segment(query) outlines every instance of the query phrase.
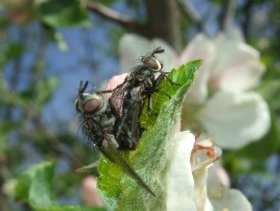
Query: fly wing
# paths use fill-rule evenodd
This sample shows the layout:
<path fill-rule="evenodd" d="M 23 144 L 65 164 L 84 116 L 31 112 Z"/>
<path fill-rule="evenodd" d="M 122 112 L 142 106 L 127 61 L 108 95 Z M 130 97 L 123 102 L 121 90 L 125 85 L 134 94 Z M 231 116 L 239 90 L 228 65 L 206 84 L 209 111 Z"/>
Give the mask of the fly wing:
<path fill-rule="evenodd" d="M 132 138 L 131 142 L 137 144 L 141 136 L 141 128 L 139 120 L 140 116 L 142 111 L 143 103 L 141 95 L 140 89 L 136 89 L 138 90 L 134 93 L 136 96 L 136 97 L 131 104 L 130 108 L 128 108 L 128 112 L 132 113 L 128 116 L 130 119 L 131 120 L 126 122 L 130 122 L 131 140 Z"/>
<path fill-rule="evenodd" d="M 130 74 L 126 77 L 124 81 L 111 91 L 112 94 L 110 98 L 111 100 L 114 104 L 116 108 L 120 115 L 122 115 L 122 110 L 124 102 L 124 98 L 126 98 L 129 91 L 134 88 L 138 86 L 139 75 L 139 71 L 141 72 L 143 67 L 146 68 L 142 65 L 136 65 L 135 67 L 131 69 Z M 108 90 L 104 91 L 106 92 L 110 91 Z"/>
<path fill-rule="evenodd" d="M 126 94 L 127 80 L 125 80 L 122 84 L 115 88 L 110 98 L 110 100 L 114 106 L 119 116 L 122 116 L 123 100 Z"/>
<path fill-rule="evenodd" d="M 135 149 L 136 146 L 139 141 L 142 131 L 141 129 L 139 120 L 141 113 L 143 105 L 143 102 L 141 94 L 141 87 L 138 87 L 134 88 L 130 89 L 132 90 L 128 90 L 123 100 L 122 115 L 116 127 L 115 137 L 119 144 L 120 144 L 119 149 L 128 149 L 130 150 Z M 122 139 L 123 141 L 125 136 L 126 138 L 127 142 L 122 142 Z"/>
<path fill-rule="evenodd" d="M 123 157 L 118 150 L 116 140 L 115 140 L 113 135 L 108 135 L 106 139 L 104 139 L 102 152 L 104 153 L 105 152 L 104 156 L 110 155 L 111 159 L 112 157 L 116 163 L 118 163 L 127 174 L 137 181 L 138 184 L 142 187 L 148 192 L 155 196 L 155 195 L 151 189 L 148 186 L 142 179 L 128 163 Z"/>

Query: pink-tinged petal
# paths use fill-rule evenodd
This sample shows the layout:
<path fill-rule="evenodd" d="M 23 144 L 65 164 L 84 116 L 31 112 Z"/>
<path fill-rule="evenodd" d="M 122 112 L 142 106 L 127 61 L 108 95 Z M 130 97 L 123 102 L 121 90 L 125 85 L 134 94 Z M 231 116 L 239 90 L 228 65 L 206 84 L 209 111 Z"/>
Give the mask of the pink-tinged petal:
<path fill-rule="evenodd" d="M 208 191 L 209 195 L 215 195 L 219 193 L 221 187 L 230 187 L 230 179 L 228 174 L 224 168 L 218 162 L 209 168 L 207 182 Z"/>
<path fill-rule="evenodd" d="M 208 82 L 210 71 L 211 65 L 213 61 L 215 54 L 215 46 L 213 42 L 205 35 L 201 34 L 198 34 L 188 45 L 183 51 L 176 65 L 180 65 L 185 63 L 191 60 L 202 59 L 203 61 L 202 65 L 198 71 L 197 72 L 196 76 L 192 85 L 186 102 L 189 103 L 193 103 L 198 104 L 203 103 L 207 96 L 208 92 L 207 84 Z"/>
<path fill-rule="evenodd" d="M 85 204 L 89 206 L 95 207 L 102 206 L 103 204 L 100 196 L 97 190 L 96 178 L 92 176 L 87 176 L 82 182 L 81 193 L 81 197 Z"/>
<path fill-rule="evenodd" d="M 172 140 L 171 145 L 168 149 L 167 154 L 168 152 L 168 159 L 170 164 L 167 170 L 168 171 L 167 176 L 167 193 L 166 204 L 167 210 L 196 210 L 195 205 L 193 200 L 194 188 L 194 183 L 190 161 L 191 153 L 194 145 L 195 139 L 194 135 L 187 131 L 182 131 L 184 132 L 177 133 L 174 139 Z"/>
<path fill-rule="evenodd" d="M 264 68 L 263 64 L 257 61 L 252 61 L 245 64 L 239 64 L 241 65 L 236 64 L 235 66 L 229 66 L 221 75 L 216 78 L 212 77 L 210 81 L 210 84 L 214 84 L 210 87 L 218 88 L 214 85 L 216 84 L 220 89 L 236 91 L 234 90 L 246 90 L 255 86 L 258 85 L 261 76 L 264 70 Z"/>
<path fill-rule="evenodd" d="M 202 110 L 198 117 L 201 123 L 211 136 L 214 143 L 226 149 L 238 149 L 250 143 L 258 140 L 264 136 L 270 127 L 270 118 L 269 109 L 265 101 L 258 93 L 252 92 L 244 93 L 224 91 L 218 91 L 206 104 L 204 110 Z"/>
<path fill-rule="evenodd" d="M 210 88 L 219 88 L 229 90 L 245 90 L 253 87 L 258 84 L 262 75 L 264 71 L 264 67 L 260 60 L 260 56 L 258 51 L 245 43 L 241 39 L 232 36 L 228 36 L 224 34 L 220 34 L 216 40 L 215 43 L 217 51 L 216 58 L 211 67 L 212 68 L 211 73 L 209 84 Z"/>
<path fill-rule="evenodd" d="M 119 85 L 123 83 L 125 79 L 128 75 L 127 73 L 122 73 L 124 74 L 117 75 L 112 77 L 108 82 L 106 88 L 106 90 L 112 90 L 118 86 Z"/>
<path fill-rule="evenodd" d="M 174 49 L 169 45 L 165 42 L 159 39 L 157 39 L 149 40 L 145 38 L 138 35 L 132 34 L 126 34 L 121 38 L 119 46 L 120 58 L 120 68 L 121 72 L 128 72 L 137 64 L 139 64 L 141 57 L 142 56 L 151 51 L 155 48 L 159 46 L 161 46 L 164 50 L 165 48 L 165 52 L 161 54 L 158 54 L 157 57 L 161 60 L 164 65 L 164 70 L 166 71 L 170 71 L 174 66 L 176 55 L 177 55 Z"/>

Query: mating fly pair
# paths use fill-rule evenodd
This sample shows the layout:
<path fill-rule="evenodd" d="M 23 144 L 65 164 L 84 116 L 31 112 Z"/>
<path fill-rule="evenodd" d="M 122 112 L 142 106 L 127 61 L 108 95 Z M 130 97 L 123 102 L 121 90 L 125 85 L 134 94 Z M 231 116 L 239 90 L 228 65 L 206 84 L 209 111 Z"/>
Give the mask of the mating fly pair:
<path fill-rule="evenodd" d="M 163 64 L 156 58 L 156 54 L 164 52 L 164 49 L 158 47 L 153 51 L 142 57 L 140 65 L 136 66 L 126 78 L 124 82 L 112 90 L 106 90 L 98 92 L 89 93 L 85 92 L 89 82 L 82 83 L 81 81 L 77 100 L 76 100 L 75 104 L 77 112 L 80 113 L 81 123 L 82 129 L 86 137 L 93 142 L 100 152 L 111 161 L 118 164 L 147 191 L 154 195 L 154 194 L 137 173 L 133 169 L 122 155 L 120 151 L 134 150 L 139 140 L 144 129 L 140 125 L 139 119 L 144 105 L 144 100 L 147 99 L 149 111 L 152 111 L 151 104 L 151 97 L 153 93 L 158 92 L 157 86 L 164 76 L 167 77 L 162 70 Z M 111 97 L 106 101 L 102 95 L 102 93 L 112 93 Z M 159 76 L 155 75 L 159 72 Z"/>
<path fill-rule="evenodd" d="M 100 91 L 103 93 L 112 93 L 110 99 L 115 105 L 117 112 L 121 117 L 121 121 L 118 123 L 117 128 L 116 138 L 118 139 L 119 136 L 124 129 L 130 131 L 131 136 L 128 143 L 126 147 L 130 150 L 134 150 L 140 138 L 142 133 L 145 129 L 141 127 L 139 119 L 143 109 L 145 100 L 147 100 L 147 106 L 149 114 L 154 114 L 152 106 L 152 95 L 156 92 L 160 92 L 167 95 L 157 88 L 160 81 L 164 78 L 166 78 L 172 83 L 166 75 L 166 72 L 162 72 L 163 64 L 157 59 L 156 54 L 164 53 L 164 48 L 158 47 L 151 52 L 147 54 L 141 58 L 141 64 L 134 67 L 129 75 L 125 79 L 123 83 L 122 83 L 112 90 Z"/>

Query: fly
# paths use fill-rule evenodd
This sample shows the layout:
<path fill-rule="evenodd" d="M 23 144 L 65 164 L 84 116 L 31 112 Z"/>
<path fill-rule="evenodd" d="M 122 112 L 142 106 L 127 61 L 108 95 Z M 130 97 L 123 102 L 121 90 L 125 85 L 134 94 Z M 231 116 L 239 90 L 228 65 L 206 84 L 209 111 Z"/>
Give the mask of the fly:
<path fill-rule="evenodd" d="M 123 83 L 119 85 L 113 90 L 109 90 L 101 91 L 103 93 L 107 93 L 111 91 L 112 95 L 109 100 L 115 105 L 117 112 L 120 116 L 120 122 L 116 130 L 116 138 L 117 140 L 123 131 L 127 126 L 132 135 L 128 143 L 128 148 L 132 150 L 136 148 L 142 133 L 145 130 L 141 126 L 139 121 L 141 113 L 143 109 L 145 99 L 147 99 L 148 107 L 148 111 L 150 114 L 154 114 L 152 107 L 152 95 L 156 92 L 160 92 L 165 95 L 169 96 L 161 91 L 157 86 L 164 77 L 173 84 L 175 84 L 167 77 L 167 73 L 162 71 L 163 69 L 163 64 L 157 59 L 156 55 L 164 52 L 164 48 L 158 47 L 151 52 L 147 54 L 141 58 L 141 64 L 137 65 L 125 79 Z"/>
<path fill-rule="evenodd" d="M 130 176 L 137 181 L 138 184 L 151 194 L 156 196 L 142 179 L 128 163 L 121 153 L 122 147 L 126 142 L 129 139 L 130 135 L 123 129 L 117 140 L 114 133 L 116 129 L 116 125 L 119 121 L 120 117 L 111 101 L 107 101 L 103 98 L 101 94 L 97 92 L 89 93 L 85 92 L 88 85 L 88 80 L 84 84 L 81 80 L 76 102 L 75 103 L 76 110 L 80 115 L 80 119 L 83 133 L 97 148 L 102 154 L 112 162 L 117 164 L 121 166 L 124 171 Z"/>

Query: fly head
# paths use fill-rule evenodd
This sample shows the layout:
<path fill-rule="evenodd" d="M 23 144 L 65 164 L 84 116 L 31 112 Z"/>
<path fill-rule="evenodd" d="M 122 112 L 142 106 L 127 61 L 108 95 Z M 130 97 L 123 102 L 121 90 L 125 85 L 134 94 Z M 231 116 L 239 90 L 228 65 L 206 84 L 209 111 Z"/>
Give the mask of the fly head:
<path fill-rule="evenodd" d="M 154 71 L 161 71 L 163 68 L 163 64 L 156 58 L 156 54 L 163 53 L 164 51 L 164 49 L 160 47 L 158 47 L 153 50 L 153 51 L 149 53 L 144 56 L 142 56 L 141 61 L 143 64 L 145 66 Z"/>
<path fill-rule="evenodd" d="M 94 113 L 100 110 L 102 107 L 104 103 L 104 101 L 101 95 L 102 94 L 94 93 L 96 92 L 90 93 L 85 92 L 86 89 L 88 85 L 88 81 L 87 80 L 84 84 L 82 80 L 80 83 L 80 86 L 78 90 L 78 96 L 75 102 L 75 107 L 77 112 L 80 113 L 87 114 Z"/>

